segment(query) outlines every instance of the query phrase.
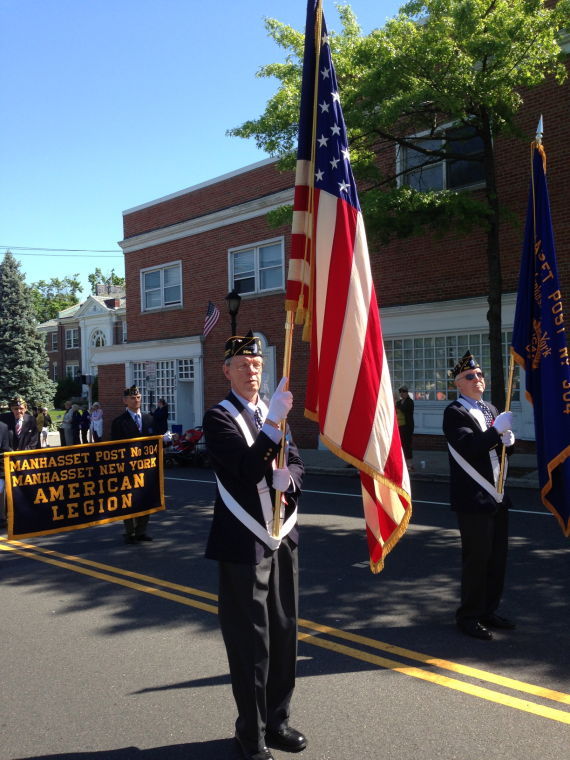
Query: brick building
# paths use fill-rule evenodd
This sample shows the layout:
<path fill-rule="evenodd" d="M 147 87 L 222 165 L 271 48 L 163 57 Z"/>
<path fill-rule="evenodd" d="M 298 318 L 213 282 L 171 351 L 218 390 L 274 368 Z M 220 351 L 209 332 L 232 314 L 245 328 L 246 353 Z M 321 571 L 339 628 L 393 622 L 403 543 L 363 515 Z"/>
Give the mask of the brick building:
<path fill-rule="evenodd" d="M 107 345 L 94 351 L 93 362 L 98 366 L 101 399 L 108 421 L 122 410 L 121 389 L 135 381 L 143 390 L 143 408 L 147 409 L 162 396 L 170 405 L 170 422 L 187 427 L 200 423 L 204 411 L 227 391 L 221 369 L 224 342 L 231 329 L 224 298 L 234 287 L 243 295 L 238 318 L 238 333 L 253 329 L 265 345 L 267 359 L 263 387 L 268 394 L 281 375 L 284 335 L 284 289 L 290 240 L 289 227 L 269 228 L 266 213 L 293 200 L 293 174 L 277 172 L 274 160 L 269 159 L 125 211 L 123 249 L 125 255 L 128 337 L 126 346 Z M 446 373 L 468 346 L 487 369 L 489 365 L 486 242 L 484 232 L 462 237 L 443 231 L 441 235 L 410 238 L 371 249 L 371 262 L 380 305 L 383 332 L 394 387 L 406 382 L 415 399 L 417 445 L 443 447 L 441 428 L 443 409 L 455 395 Z M 530 167 L 529 148 L 540 114 L 544 114 L 549 186 L 563 297 L 567 300 L 570 269 L 570 244 L 565 233 L 570 224 L 564 188 L 570 164 L 564 119 L 570 105 L 569 89 L 549 83 L 527 94 L 519 125 L 530 141 L 501 140 L 497 153 L 500 199 L 509 211 L 501 226 L 503 290 L 502 317 L 506 360 L 513 321 Z M 413 154 L 393 154 L 393 160 L 409 170 L 406 181 L 414 186 L 451 187 L 474 193 L 482 192 L 481 177 L 464 171 L 465 166 L 437 164 L 421 175 L 414 171 Z M 300 446 L 317 446 L 316 426 L 302 416 L 308 349 L 296 331 L 290 384 L 298 404 L 291 420 Z M 532 410 L 517 388 L 512 401 L 517 437 L 531 441 L 534 437 Z M 201 336 L 209 299 L 221 310 L 220 320 L 205 341 Z"/>
<path fill-rule="evenodd" d="M 38 331 L 45 335 L 50 378 L 56 382 L 65 377 L 78 378 L 83 375 L 94 377 L 97 373 L 97 367 L 92 360 L 93 352 L 99 347 L 109 345 L 120 345 L 126 343 L 126 307 L 124 290 L 116 286 L 98 286 L 97 295 L 91 295 L 84 301 L 60 312 L 57 318 L 38 325 Z M 88 388 L 84 387 L 84 393 L 88 396 Z"/>

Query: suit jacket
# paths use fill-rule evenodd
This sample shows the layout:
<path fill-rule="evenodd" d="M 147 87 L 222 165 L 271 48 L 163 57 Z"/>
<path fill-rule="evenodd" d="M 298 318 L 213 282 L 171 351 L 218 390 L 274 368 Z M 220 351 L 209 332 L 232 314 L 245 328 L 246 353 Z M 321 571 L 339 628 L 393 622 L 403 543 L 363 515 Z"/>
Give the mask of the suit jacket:
<path fill-rule="evenodd" d="M 264 432 L 256 430 L 246 413 L 244 417 L 255 441 L 250 448 L 235 418 L 224 407 L 217 405 L 207 411 L 203 421 L 203 427 L 206 446 L 216 474 L 224 486 L 243 508 L 257 521 L 264 524 L 261 504 L 256 484 L 265 476 L 270 487 L 272 482 L 272 463 L 278 454 L 280 446 L 272 441 Z M 247 528 L 225 505 L 217 489 L 213 520 L 206 550 L 206 558 L 239 563 L 256 564 L 271 553 L 270 549 Z M 289 436 L 287 464 L 295 485 L 295 493 L 286 493 L 286 517 L 294 511 L 302 482 L 304 467 L 296 446 Z M 227 398 L 241 413 L 244 406 L 231 391 Z M 296 545 L 298 541 L 298 524 L 294 525 L 287 538 Z M 275 498 L 275 490 L 270 488 L 272 504 Z"/>
<path fill-rule="evenodd" d="M 12 450 L 10 443 L 10 435 L 8 427 L 5 423 L 0 421 L 0 478 L 4 478 L 4 466 L 3 459 L 4 461 L 3 453 Z"/>
<path fill-rule="evenodd" d="M 491 427 L 483 431 L 477 421 L 462 404 L 455 400 L 444 410 L 443 431 L 448 442 L 481 476 L 494 485 L 493 471 L 489 452 L 495 448 L 500 461 L 503 446 L 496 428 Z M 492 513 L 497 510 L 498 504 L 492 496 L 468 474 L 463 469 L 450 454 L 449 458 L 450 470 L 450 498 L 452 511 Z M 499 412 L 492 404 L 488 404 L 494 420 Z M 509 506 L 510 502 L 506 493 L 501 504 Z M 507 454 L 511 453 L 513 447 L 508 447 Z"/>
<path fill-rule="evenodd" d="M 112 421 L 111 432 L 111 440 L 118 440 L 142 437 L 155 434 L 153 417 L 149 414 L 141 414 L 142 420 L 142 431 L 139 432 L 136 424 L 127 409 Z"/>
<path fill-rule="evenodd" d="M 8 426 L 10 439 L 10 445 L 13 450 L 26 450 L 39 448 L 39 433 L 37 427 L 35 418 L 30 414 L 26 412 L 23 417 L 22 424 L 22 428 L 19 436 L 16 435 L 15 426 L 16 428 L 16 419 L 11 411 L 0 416 L 0 420 Z"/>

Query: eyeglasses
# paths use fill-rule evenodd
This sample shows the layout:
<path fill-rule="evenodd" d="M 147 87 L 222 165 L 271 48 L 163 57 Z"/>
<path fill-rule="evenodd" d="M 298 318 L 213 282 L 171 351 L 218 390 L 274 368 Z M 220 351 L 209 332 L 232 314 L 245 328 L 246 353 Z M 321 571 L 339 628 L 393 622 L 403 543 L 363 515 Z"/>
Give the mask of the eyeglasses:
<path fill-rule="evenodd" d="M 263 371 L 263 366 L 262 362 L 254 362 L 250 363 L 245 363 L 234 366 L 238 371 L 243 372 L 254 372 L 255 374 L 259 374 Z"/>
<path fill-rule="evenodd" d="M 483 379 L 485 376 L 483 372 L 481 371 L 477 371 L 479 372 L 468 373 L 464 375 L 464 379 L 471 381 L 475 379 Z"/>

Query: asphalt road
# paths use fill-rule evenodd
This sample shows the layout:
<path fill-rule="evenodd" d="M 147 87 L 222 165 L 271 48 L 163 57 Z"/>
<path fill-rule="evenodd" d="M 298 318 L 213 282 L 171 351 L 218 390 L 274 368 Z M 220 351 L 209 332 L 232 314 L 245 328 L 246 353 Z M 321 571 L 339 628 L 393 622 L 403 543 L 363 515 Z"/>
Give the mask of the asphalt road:
<path fill-rule="evenodd" d="M 310 742 L 302 760 L 346 760 L 375 757 L 392 760 L 520 760 L 525 757 L 558 760 L 567 757 L 570 716 L 570 671 L 568 649 L 570 581 L 568 543 L 552 517 L 539 505 L 536 491 L 514 490 L 508 577 L 503 612 L 517 620 L 517 631 L 497 634 L 492 642 L 475 641 L 456 632 L 453 623 L 459 579 L 459 540 L 444 484 L 417 483 L 414 487 L 414 514 L 408 531 L 387 559 L 385 570 L 375 577 L 369 570 L 357 479 L 308 476 L 302 504 L 301 615 L 298 679 L 291 723 L 305 732 Z M 63 758 L 73 760 L 239 760 L 232 737 L 234 712 L 223 645 L 216 621 L 216 566 L 202 557 L 210 520 L 213 491 L 211 472 L 183 469 L 166 472 L 167 510 L 151 517 L 153 544 L 123 546 L 120 523 L 10 544 L 0 537 L 0 673 L 0 760 Z"/>

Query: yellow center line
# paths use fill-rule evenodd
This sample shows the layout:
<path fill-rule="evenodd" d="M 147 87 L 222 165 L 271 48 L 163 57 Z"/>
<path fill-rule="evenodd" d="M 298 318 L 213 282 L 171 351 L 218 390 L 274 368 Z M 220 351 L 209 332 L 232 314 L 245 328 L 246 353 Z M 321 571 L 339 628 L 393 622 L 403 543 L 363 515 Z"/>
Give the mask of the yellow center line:
<path fill-rule="evenodd" d="M 339 638 L 421 662 L 428 665 L 482 680 L 536 696 L 570 705 L 570 694 L 563 693 L 506 677 L 490 672 L 427 655 L 383 642 L 367 637 L 307 620 L 299 619 L 299 625 L 305 628 Z"/>
<path fill-rule="evenodd" d="M 217 615 L 217 606 L 189 598 L 163 589 L 170 589 L 217 601 L 217 595 L 197 589 L 163 580 L 146 575 L 18 541 L 8 542 L 0 536 L 0 550 L 7 551 L 68 570 L 163 598 Z M 335 642 L 301 630 L 298 635 L 300 641 L 360 660 L 368 663 L 500 704 L 564 723 L 570 724 L 570 713 L 544 706 L 443 675 L 428 671 Z M 543 698 L 570 704 L 570 695 L 523 682 L 478 669 L 430 656 L 353 633 L 304 619 L 299 619 L 299 626 L 317 633 L 335 637 L 418 661 L 430 666 L 448 670 Z"/>
<path fill-rule="evenodd" d="M 462 681 L 427 671 L 369 653 L 335 642 L 319 639 L 311 634 L 300 632 L 299 638 L 308 643 L 387 669 L 409 676 L 423 680 L 493 702 L 563 723 L 570 724 L 570 714 L 553 708 L 547 707 L 515 697 Z"/>

